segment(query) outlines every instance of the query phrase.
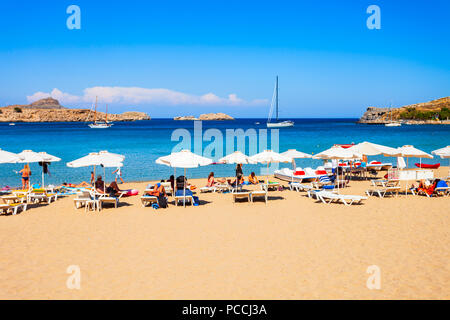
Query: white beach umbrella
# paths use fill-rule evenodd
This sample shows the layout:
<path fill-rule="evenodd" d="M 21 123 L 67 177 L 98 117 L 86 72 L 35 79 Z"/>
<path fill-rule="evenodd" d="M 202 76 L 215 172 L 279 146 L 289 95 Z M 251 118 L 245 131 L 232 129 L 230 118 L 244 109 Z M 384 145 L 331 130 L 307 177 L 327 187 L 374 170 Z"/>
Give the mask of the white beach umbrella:
<path fill-rule="evenodd" d="M 442 159 L 446 158 L 450 158 L 450 146 L 448 146 L 446 147 L 432 151 L 432 154 L 436 155 L 442 158 Z"/>
<path fill-rule="evenodd" d="M 409 166 L 409 158 L 411 157 L 420 158 L 420 166 L 421 164 L 421 159 L 424 158 L 433 158 L 433 156 L 423 151 L 418 149 L 411 145 L 404 145 L 406 146 L 399 147 L 398 150 L 401 156 L 407 158 L 407 169 Z M 406 181 L 406 183 L 405 190 L 407 196 L 407 191 L 408 181 Z"/>
<path fill-rule="evenodd" d="M 319 159 L 330 160 L 334 159 L 338 160 L 342 160 L 361 159 L 363 155 L 356 150 L 351 148 L 346 149 L 338 146 L 334 146 L 317 154 L 312 157 L 315 159 Z M 339 178 L 337 178 L 338 180 L 337 187 L 338 185 L 338 193 L 339 191 Z"/>
<path fill-rule="evenodd" d="M 432 154 L 434 154 L 444 159 L 448 158 L 449 160 L 449 176 L 450 174 L 450 146 L 448 146 L 446 147 L 432 151 Z"/>
<path fill-rule="evenodd" d="M 240 151 L 236 151 L 220 159 L 219 160 L 218 162 L 220 163 L 227 164 L 248 164 L 249 162 L 249 157 L 241 152 Z M 238 184 L 238 180 L 236 176 L 236 188 Z"/>
<path fill-rule="evenodd" d="M 293 159 L 308 158 L 312 158 L 312 154 L 311 156 L 310 154 L 298 151 L 295 149 L 290 149 L 282 153 L 280 154 L 282 155 Z"/>
<path fill-rule="evenodd" d="M 10 152 L 0 149 L 0 163 L 16 163 L 20 162 L 23 158 L 22 158 L 18 155 L 14 153 Z"/>
<path fill-rule="evenodd" d="M 296 165 L 295 160 L 296 159 L 312 158 L 312 155 L 302 152 L 298 151 L 295 149 L 290 149 L 280 154 L 292 159 L 293 170 L 295 170 Z M 292 177 L 291 182 L 293 182 L 293 174 Z"/>
<path fill-rule="evenodd" d="M 407 164 L 410 157 L 420 158 L 420 165 L 421 163 L 421 159 L 424 158 L 428 158 L 432 159 L 434 157 L 433 156 L 423 151 L 418 149 L 411 145 L 404 145 L 406 146 L 399 147 L 398 150 L 401 156 L 407 158 Z"/>
<path fill-rule="evenodd" d="M 104 169 L 104 177 L 106 174 L 106 167 L 122 167 L 125 156 L 119 154 L 111 153 L 107 151 L 101 151 L 97 153 L 90 153 L 83 157 L 68 163 L 67 164 L 68 167 L 76 168 L 93 166 L 94 170 L 94 177 L 95 175 L 95 170 L 96 166 L 102 166 Z"/>
<path fill-rule="evenodd" d="M 249 162 L 249 157 L 241 152 L 240 151 L 236 151 L 218 160 L 219 163 L 230 164 L 248 164 Z"/>
<path fill-rule="evenodd" d="M 380 155 L 381 154 L 385 156 L 391 156 L 395 157 L 400 155 L 398 149 L 389 147 L 387 146 L 376 144 L 369 142 L 362 142 L 347 149 L 363 155 L 370 156 Z"/>
<path fill-rule="evenodd" d="M 209 165 L 213 163 L 212 159 L 206 158 L 191 152 L 190 150 L 181 150 L 183 151 L 173 153 L 169 155 L 158 158 L 155 162 L 158 164 L 164 165 L 175 168 L 184 168 L 184 182 L 186 179 L 186 169 L 191 168 L 196 168 L 200 166 L 205 166 Z M 186 194 L 185 192 L 186 186 L 184 183 L 184 198 Z M 185 208 L 185 198 L 183 202 Z"/>
<path fill-rule="evenodd" d="M 336 159 L 341 160 L 358 159 L 362 158 L 362 154 L 355 150 L 350 148 L 345 149 L 341 147 L 336 147 L 334 146 L 317 154 L 313 156 L 313 159 L 322 159 L 327 160 Z"/>
<path fill-rule="evenodd" d="M 268 174 L 269 164 L 272 163 L 288 163 L 292 161 L 292 158 L 286 156 L 271 150 L 266 150 L 262 152 L 249 157 L 249 163 L 254 163 L 252 164 L 258 163 L 267 164 L 267 185 L 269 182 L 269 178 Z"/>
<path fill-rule="evenodd" d="M 20 153 L 17 155 L 23 159 L 19 162 L 21 163 L 25 163 L 30 164 L 28 163 L 47 162 L 56 162 L 61 161 L 61 159 L 55 156 L 49 154 L 45 152 L 35 152 L 31 150 L 25 150 Z M 45 186 L 44 175 L 44 166 L 42 166 L 42 188 L 46 187 Z"/>

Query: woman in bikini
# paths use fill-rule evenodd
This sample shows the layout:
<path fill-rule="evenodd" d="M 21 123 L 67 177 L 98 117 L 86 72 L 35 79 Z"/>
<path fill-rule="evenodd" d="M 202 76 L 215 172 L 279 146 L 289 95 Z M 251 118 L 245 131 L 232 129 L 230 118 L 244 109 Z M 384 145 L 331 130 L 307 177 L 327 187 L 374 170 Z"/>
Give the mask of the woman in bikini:
<path fill-rule="evenodd" d="M 23 169 L 18 172 L 21 173 L 22 177 L 22 189 L 26 190 L 27 189 L 29 188 L 29 179 L 31 175 L 31 171 L 29 165 L 27 164 L 25 164 Z"/>

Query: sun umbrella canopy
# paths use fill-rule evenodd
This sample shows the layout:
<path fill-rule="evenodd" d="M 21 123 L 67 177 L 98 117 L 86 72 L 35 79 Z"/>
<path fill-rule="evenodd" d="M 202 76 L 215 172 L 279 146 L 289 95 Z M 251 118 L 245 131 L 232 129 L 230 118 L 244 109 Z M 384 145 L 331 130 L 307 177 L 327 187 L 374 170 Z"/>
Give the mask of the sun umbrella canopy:
<path fill-rule="evenodd" d="M 281 154 L 281 155 L 294 159 L 311 158 L 312 158 L 312 155 L 298 151 L 295 149 L 289 149 L 289 150 L 282 153 Z"/>
<path fill-rule="evenodd" d="M 169 155 L 158 158 L 155 162 L 157 163 L 175 168 L 195 168 L 200 166 L 204 166 L 212 164 L 212 159 L 206 158 L 193 153 L 189 150 L 181 150 L 183 151 L 173 153 Z"/>
<path fill-rule="evenodd" d="M 18 154 L 18 156 L 23 159 L 19 162 L 24 163 L 47 162 L 51 162 L 52 159 L 59 159 L 59 160 L 55 160 L 57 161 L 61 160 L 61 159 L 58 158 L 48 154 L 44 152 L 40 153 L 29 150 L 25 150 Z"/>
<path fill-rule="evenodd" d="M 236 151 L 220 159 L 219 160 L 218 162 L 220 163 L 229 164 L 248 164 L 249 162 L 249 157 L 239 151 Z"/>
<path fill-rule="evenodd" d="M 57 162 L 61 161 L 61 159 L 55 156 L 49 154 L 45 152 L 39 152 L 39 153 L 45 160 L 45 162 Z"/>
<path fill-rule="evenodd" d="M 442 158 L 450 158 L 450 146 L 448 146 L 446 147 L 432 151 L 432 154 L 434 154 L 441 157 Z"/>
<path fill-rule="evenodd" d="M 405 145 L 405 146 L 398 148 L 398 150 L 401 156 L 409 158 L 409 157 L 422 158 L 433 158 L 433 156 L 425 152 L 418 149 L 411 145 Z"/>
<path fill-rule="evenodd" d="M 261 163 L 265 164 L 272 163 L 278 163 L 283 162 L 281 163 L 291 162 L 292 158 L 283 155 L 279 153 L 275 152 L 271 150 L 266 150 L 262 152 L 249 157 L 249 163 Z"/>
<path fill-rule="evenodd" d="M 369 142 L 363 142 L 346 149 L 360 154 L 368 156 L 373 156 L 382 154 L 385 156 L 399 156 L 400 154 L 398 150 L 398 149 Z"/>
<path fill-rule="evenodd" d="M 67 164 L 68 167 L 78 168 L 79 167 L 95 166 L 112 167 L 120 167 L 123 165 L 122 162 L 125 158 L 124 156 L 118 154 L 112 153 L 106 151 L 102 151 L 97 153 L 91 153 L 83 157 L 68 163 Z"/>
<path fill-rule="evenodd" d="M 21 161 L 22 159 L 19 155 L 3 150 L 0 149 L 0 163 L 16 163 Z"/>
<path fill-rule="evenodd" d="M 351 150 L 351 148 L 345 149 L 341 147 L 333 147 L 331 148 L 326 150 L 319 153 L 312 157 L 315 159 L 325 159 L 323 160 L 332 159 L 340 159 L 344 160 L 349 159 L 357 159 L 362 158 L 362 155 L 354 150 Z"/>

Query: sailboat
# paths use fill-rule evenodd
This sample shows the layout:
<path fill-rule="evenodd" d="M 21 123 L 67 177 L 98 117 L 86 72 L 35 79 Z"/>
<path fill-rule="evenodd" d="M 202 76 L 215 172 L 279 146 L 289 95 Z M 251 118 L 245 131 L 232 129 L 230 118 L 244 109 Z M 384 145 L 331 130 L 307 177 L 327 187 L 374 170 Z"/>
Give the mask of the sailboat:
<path fill-rule="evenodd" d="M 392 113 L 391 108 L 389 108 L 390 114 L 390 118 L 391 118 L 389 122 L 384 124 L 387 127 L 396 127 L 401 126 L 401 123 L 397 121 L 394 121 L 392 118 Z"/>
<path fill-rule="evenodd" d="M 294 126 L 294 122 L 289 120 L 285 121 L 279 121 L 278 116 L 279 112 L 278 107 L 278 75 L 276 78 L 276 83 L 274 93 L 272 99 L 271 107 L 269 113 L 267 124 L 268 129 L 269 128 L 275 128 L 290 127 Z M 275 122 L 271 122 L 274 107 L 274 103 L 275 101 L 276 117 Z"/>
<path fill-rule="evenodd" d="M 94 114 L 94 122 L 91 124 L 89 124 L 90 129 L 91 128 L 99 129 L 103 129 L 111 127 L 113 124 L 108 122 L 107 118 L 108 116 L 108 108 L 106 104 L 106 112 L 105 121 L 97 121 L 97 97 L 96 99 Z"/>

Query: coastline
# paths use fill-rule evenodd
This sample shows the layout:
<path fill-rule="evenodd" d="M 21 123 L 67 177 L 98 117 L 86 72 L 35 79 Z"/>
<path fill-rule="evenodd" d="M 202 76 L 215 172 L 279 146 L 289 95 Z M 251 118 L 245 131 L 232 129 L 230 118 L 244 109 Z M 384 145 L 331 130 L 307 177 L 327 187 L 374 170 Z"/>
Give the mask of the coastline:
<path fill-rule="evenodd" d="M 230 194 L 206 193 L 198 194 L 202 204 L 197 207 L 176 207 L 171 205 L 166 209 L 142 208 L 138 197 L 124 198 L 118 209 L 106 208 L 98 213 L 74 209 L 73 196 L 63 198 L 49 205 L 40 205 L 15 216 L 1 216 L 0 232 L 4 245 L 0 247 L 2 273 L 0 277 L 0 298 L 7 299 L 271 299 L 448 299 L 450 294 L 447 262 L 450 258 L 448 247 L 450 236 L 448 232 L 449 218 L 441 209 L 448 206 L 449 197 L 429 198 L 414 195 L 384 198 L 371 197 L 362 205 L 322 204 L 308 198 L 305 193 L 286 191 L 269 192 L 269 202 L 233 202 Z M 382 290 L 369 290 L 366 286 L 367 268 L 372 265 L 380 266 L 382 276 Z M 71 265 L 79 265 L 81 272 L 81 290 L 69 290 L 66 286 L 67 277 L 66 268 Z M 369 185 L 369 181 L 351 181 L 350 187 L 340 190 L 345 194 L 362 194 Z M 135 188 L 142 192 L 147 182 L 119 185 L 125 188 Z M 188 179 L 198 187 L 203 186 L 206 179 Z M 447 174 L 448 167 L 438 169 L 439 175 Z"/>

